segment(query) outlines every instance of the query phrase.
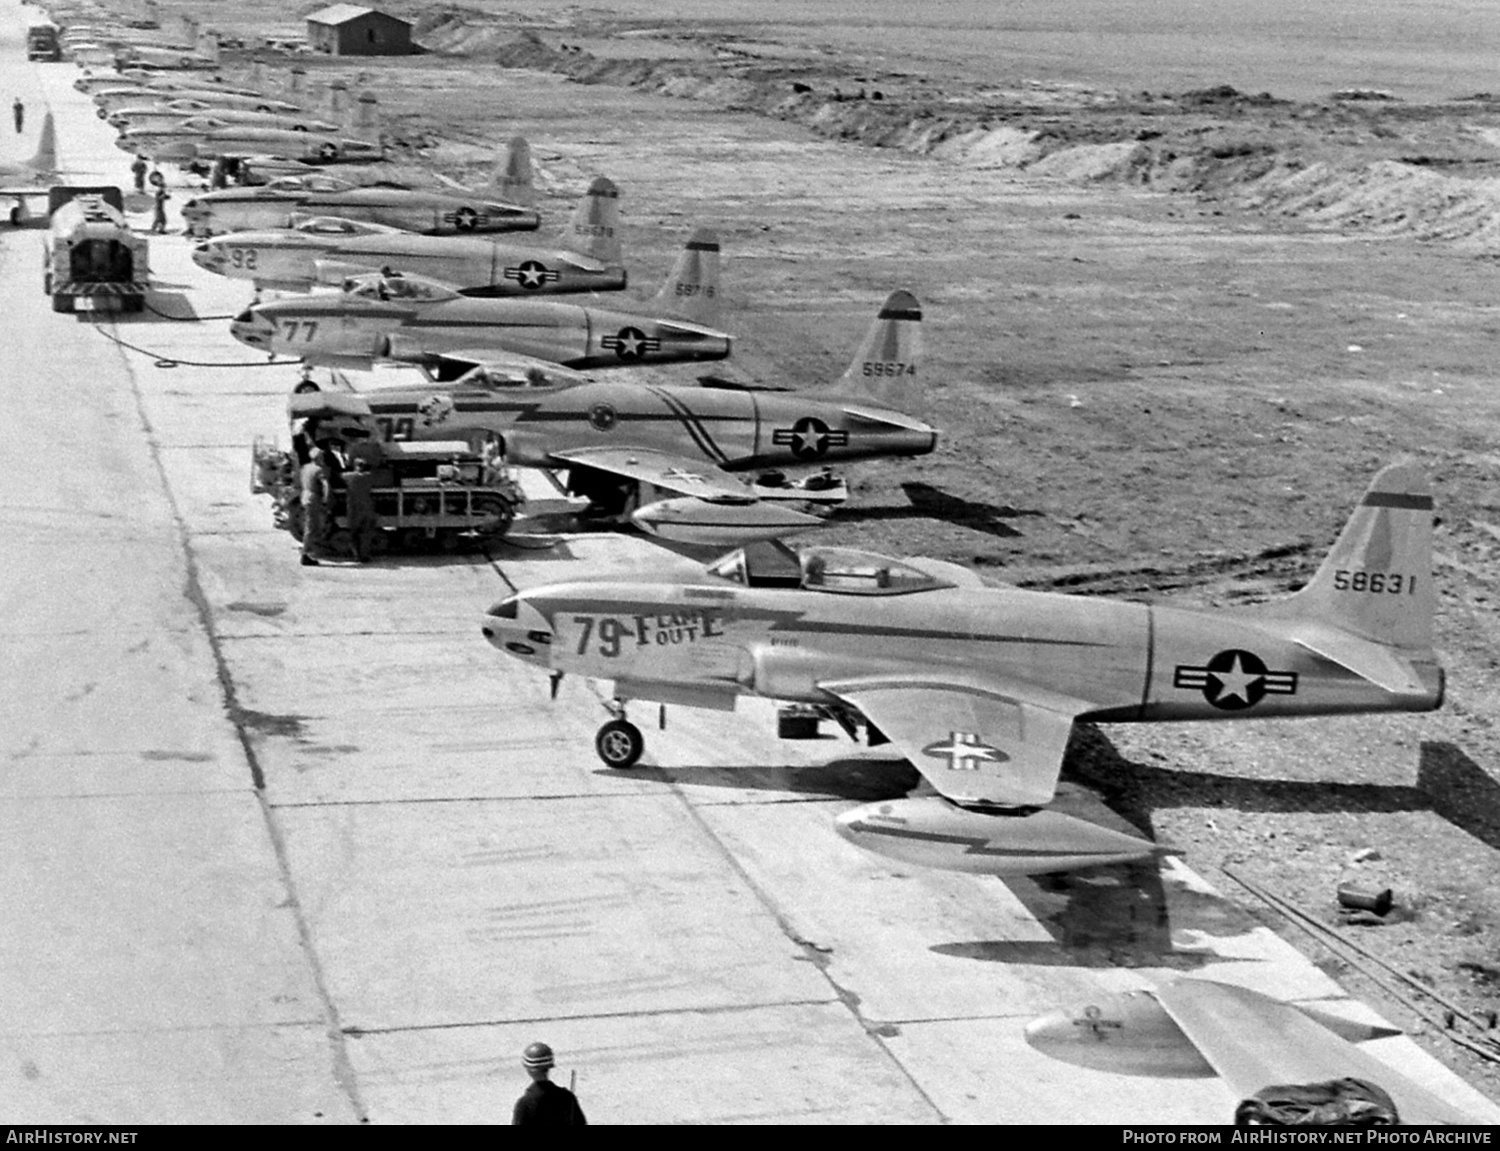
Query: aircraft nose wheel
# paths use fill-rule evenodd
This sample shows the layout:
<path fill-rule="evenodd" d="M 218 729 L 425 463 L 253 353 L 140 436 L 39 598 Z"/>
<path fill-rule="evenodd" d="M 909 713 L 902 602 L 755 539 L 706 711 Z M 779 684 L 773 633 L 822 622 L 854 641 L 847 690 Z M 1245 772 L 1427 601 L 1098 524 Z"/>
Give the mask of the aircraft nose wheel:
<path fill-rule="evenodd" d="M 639 729 L 627 720 L 613 719 L 602 725 L 596 735 L 596 751 L 603 762 L 609 767 L 615 769 L 626 769 L 635 765 L 644 751 L 644 738 Z"/>

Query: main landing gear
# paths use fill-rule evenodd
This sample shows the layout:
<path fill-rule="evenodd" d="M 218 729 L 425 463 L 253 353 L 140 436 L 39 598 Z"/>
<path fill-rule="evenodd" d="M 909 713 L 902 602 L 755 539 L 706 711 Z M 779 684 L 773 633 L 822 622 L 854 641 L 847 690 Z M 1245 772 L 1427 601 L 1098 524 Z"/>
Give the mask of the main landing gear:
<path fill-rule="evenodd" d="M 599 728 L 595 741 L 596 751 L 606 766 L 615 769 L 628 769 L 636 764 L 644 751 L 644 738 L 640 730 L 625 717 L 624 704 L 616 699 L 608 705 L 613 717 Z"/>

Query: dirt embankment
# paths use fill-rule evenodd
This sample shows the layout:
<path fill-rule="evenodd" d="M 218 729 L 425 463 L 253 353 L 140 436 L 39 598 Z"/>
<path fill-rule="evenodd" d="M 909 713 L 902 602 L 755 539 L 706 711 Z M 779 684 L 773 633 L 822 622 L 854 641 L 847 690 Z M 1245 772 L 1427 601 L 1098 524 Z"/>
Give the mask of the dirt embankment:
<path fill-rule="evenodd" d="M 608 41 L 620 51 L 594 53 L 569 41 L 570 33 L 541 35 L 461 11 L 441 9 L 425 18 L 418 34 L 430 50 L 492 61 L 500 66 L 562 73 L 576 82 L 630 87 L 800 123 L 822 135 L 983 168 L 1006 169 L 1077 183 L 1111 182 L 1221 198 L 1236 207 L 1271 212 L 1324 226 L 1450 242 L 1486 250 L 1500 233 L 1500 102 L 1485 95 L 1445 105 L 1408 106 L 1362 90 L 1314 104 L 1296 104 L 1225 87 L 1168 95 L 1111 93 L 1077 87 L 1033 84 L 981 93 L 945 91 L 931 79 L 904 73 L 876 75 L 832 58 L 780 60 L 718 37 L 676 35 L 681 51 L 634 56 L 628 38 Z M 597 44 L 600 32 L 577 35 Z"/>

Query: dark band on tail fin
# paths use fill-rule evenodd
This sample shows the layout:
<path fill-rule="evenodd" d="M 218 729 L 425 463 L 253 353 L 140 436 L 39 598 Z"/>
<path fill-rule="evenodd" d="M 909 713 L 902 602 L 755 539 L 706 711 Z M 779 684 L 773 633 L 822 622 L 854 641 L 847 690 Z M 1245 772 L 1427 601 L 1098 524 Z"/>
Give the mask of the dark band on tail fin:
<path fill-rule="evenodd" d="M 719 327 L 721 311 L 720 286 L 720 247 L 717 235 L 712 230 L 700 228 L 694 232 L 680 254 L 671 272 L 652 303 L 657 313 L 713 328 Z"/>

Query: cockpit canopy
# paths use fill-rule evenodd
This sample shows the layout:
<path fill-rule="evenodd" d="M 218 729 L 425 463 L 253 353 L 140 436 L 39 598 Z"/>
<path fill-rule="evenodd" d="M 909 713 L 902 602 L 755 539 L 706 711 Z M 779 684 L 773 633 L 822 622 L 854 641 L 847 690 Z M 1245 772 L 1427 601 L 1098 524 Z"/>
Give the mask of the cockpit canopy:
<path fill-rule="evenodd" d="M 281 177 L 265 185 L 266 191 L 280 193 L 334 193 L 352 190 L 355 186 L 348 182 L 335 177 L 313 174 Z"/>
<path fill-rule="evenodd" d="M 387 226 L 346 219 L 335 216 L 293 216 L 291 226 L 293 231 L 310 235 L 342 235 L 349 236 L 387 234 L 401 231 Z"/>
<path fill-rule="evenodd" d="M 849 595 L 898 595 L 956 586 L 952 581 L 946 580 L 905 561 L 854 549 L 823 547 L 806 548 L 799 553 L 777 540 L 755 542 L 724 557 L 708 567 L 709 574 L 753 588 L 793 588 Z"/>
<path fill-rule="evenodd" d="M 430 302 L 459 298 L 459 293 L 438 281 L 419 276 L 406 275 L 396 272 L 378 272 L 349 277 L 344 282 L 344 293 L 355 298 L 380 301 L 407 301 Z"/>

